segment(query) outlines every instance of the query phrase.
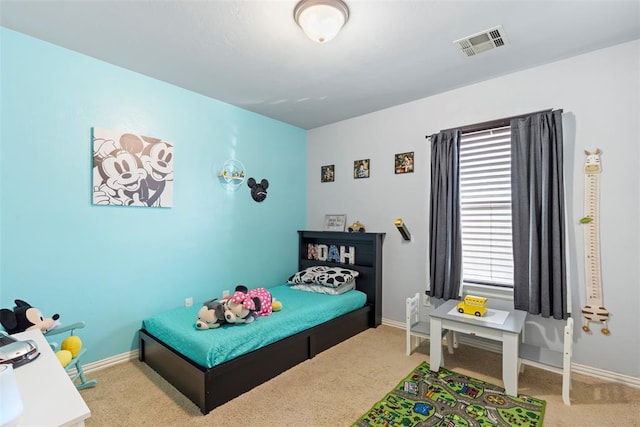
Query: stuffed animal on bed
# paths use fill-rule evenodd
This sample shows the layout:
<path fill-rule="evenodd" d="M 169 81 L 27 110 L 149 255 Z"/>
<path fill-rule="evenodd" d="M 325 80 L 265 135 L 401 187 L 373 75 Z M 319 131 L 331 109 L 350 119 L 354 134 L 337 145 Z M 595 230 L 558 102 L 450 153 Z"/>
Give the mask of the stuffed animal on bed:
<path fill-rule="evenodd" d="M 39 329 L 44 333 L 52 329 L 59 324 L 59 314 L 55 314 L 51 317 L 44 317 L 42 313 L 39 309 L 33 307 L 28 303 L 22 300 L 16 299 L 15 302 L 16 305 L 13 310 L 5 309 L 0 309 L 0 323 L 8 334 L 12 334 L 22 332 L 28 330 Z"/>
<path fill-rule="evenodd" d="M 261 288 L 250 290 L 244 285 L 238 285 L 235 290 L 234 294 L 229 299 L 224 302 L 225 308 L 225 320 L 229 323 L 251 323 L 255 317 L 262 316 L 267 316 L 271 314 L 272 310 L 272 297 L 267 289 Z"/>
<path fill-rule="evenodd" d="M 217 299 L 213 299 L 204 303 L 202 307 L 199 309 L 195 327 L 200 330 L 214 329 L 219 327 L 226 323 L 225 316 L 225 310 L 223 302 Z"/>

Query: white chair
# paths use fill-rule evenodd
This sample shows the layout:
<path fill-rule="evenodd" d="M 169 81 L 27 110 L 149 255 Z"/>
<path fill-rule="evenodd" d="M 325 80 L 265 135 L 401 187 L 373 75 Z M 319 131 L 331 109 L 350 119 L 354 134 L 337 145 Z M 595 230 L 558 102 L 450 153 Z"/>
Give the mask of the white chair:
<path fill-rule="evenodd" d="M 571 379 L 571 363 L 573 344 L 573 318 L 569 317 L 564 328 L 564 342 L 562 351 L 555 351 L 547 348 L 532 345 L 521 342 L 519 348 L 519 356 L 520 360 L 528 360 L 531 365 L 545 365 L 554 368 L 558 372 L 562 374 L 562 398 L 565 405 L 571 405 L 570 399 Z M 525 367 L 520 363 L 520 372 Z"/>
<path fill-rule="evenodd" d="M 421 339 L 430 339 L 430 327 L 429 323 L 420 320 L 420 293 L 416 293 L 414 296 L 406 299 L 406 355 L 409 356 L 420 343 Z M 447 336 L 447 344 L 449 353 L 453 355 L 454 341 L 454 337 L 452 332 L 443 329 L 443 334 L 441 338 Z M 413 346 L 412 337 L 416 339 L 415 347 Z"/>

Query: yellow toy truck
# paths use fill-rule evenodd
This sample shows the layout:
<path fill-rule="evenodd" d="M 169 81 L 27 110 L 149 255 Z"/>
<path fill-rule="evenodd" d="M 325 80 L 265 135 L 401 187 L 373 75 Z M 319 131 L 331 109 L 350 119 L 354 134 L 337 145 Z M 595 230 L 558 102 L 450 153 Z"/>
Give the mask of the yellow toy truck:
<path fill-rule="evenodd" d="M 472 314 L 478 317 L 484 316 L 486 312 L 487 308 L 486 306 L 487 298 L 478 296 L 466 295 L 463 302 L 457 303 L 457 312 L 465 314 Z"/>

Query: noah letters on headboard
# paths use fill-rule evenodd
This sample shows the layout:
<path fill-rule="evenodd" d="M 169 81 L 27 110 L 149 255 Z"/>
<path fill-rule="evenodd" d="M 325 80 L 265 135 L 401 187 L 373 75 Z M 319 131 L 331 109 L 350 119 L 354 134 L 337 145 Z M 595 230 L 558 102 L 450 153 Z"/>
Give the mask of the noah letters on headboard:
<path fill-rule="evenodd" d="M 355 246 L 340 246 L 333 244 L 319 244 L 309 243 L 307 246 L 307 259 L 312 260 L 316 260 L 346 264 L 355 264 Z"/>

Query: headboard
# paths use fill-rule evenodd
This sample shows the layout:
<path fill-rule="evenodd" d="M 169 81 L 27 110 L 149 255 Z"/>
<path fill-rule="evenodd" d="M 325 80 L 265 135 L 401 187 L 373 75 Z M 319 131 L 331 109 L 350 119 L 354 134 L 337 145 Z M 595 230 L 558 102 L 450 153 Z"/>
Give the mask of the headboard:
<path fill-rule="evenodd" d="M 382 312 L 382 245 L 386 233 L 343 232 L 325 231 L 298 231 L 299 237 L 299 252 L 298 257 L 300 270 L 316 265 L 341 266 L 360 272 L 356 280 L 356 288 L 367 295 L 367 302 L 372 308 L 372 316 L 370 320 L 370 325 L 376 327 L 381 324 Z M 325 260 L 313 258 L 309 251 L 309 245 L 323 245 L 322 249 L 329 249 L 329 253 L 334 255 L 329 257 L 321 256 Z M 335 254 L 341 251 L 345 252 L 344 263 L 336 259 Z M 354 258 L 352 264 L 350 258 Z"/>

